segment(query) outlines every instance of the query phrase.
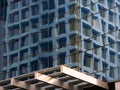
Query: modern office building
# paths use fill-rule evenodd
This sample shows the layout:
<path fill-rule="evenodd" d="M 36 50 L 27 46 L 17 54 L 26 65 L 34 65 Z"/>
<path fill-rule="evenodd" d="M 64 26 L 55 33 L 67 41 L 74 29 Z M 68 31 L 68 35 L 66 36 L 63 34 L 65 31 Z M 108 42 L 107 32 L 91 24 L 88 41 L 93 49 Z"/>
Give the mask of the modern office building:
<path fill-rule="evenodd" d="M 6 8 L 3 7 L 7 5 L 6 2 L 6 0 L 2 0 L 1 2 L 0 0 L 0 73 L 2 69 L 2 65 L 1 65 L 3 62 L 2 63 L 3 59 L 3 35 L 4 27 L 4 23 L 6 19 L 5 20 L 6 12 Z M 0 76 L 0 78 L 1 78 L 1 77 Z"/>
<path fill-rule="evenodd" d="M 4 50 L 4 57 L 2 69 L 3 79 L 9 78 L 23 74 L 46 68 L 52 67 L 63 64 L 66 64 L 72 67 L 78 67 L 81 71 L 86 73 L 92 75 L 97 78 L 110 81 L 113 80 L 118 79 L 118 69 L 120 58 L 120 30 L 119 32 L 120 26 L 120 0 L 7 0 L 8 5 L 7 6 L 7 12 L 4 33 L 4 44 L 3 42 Z"/>

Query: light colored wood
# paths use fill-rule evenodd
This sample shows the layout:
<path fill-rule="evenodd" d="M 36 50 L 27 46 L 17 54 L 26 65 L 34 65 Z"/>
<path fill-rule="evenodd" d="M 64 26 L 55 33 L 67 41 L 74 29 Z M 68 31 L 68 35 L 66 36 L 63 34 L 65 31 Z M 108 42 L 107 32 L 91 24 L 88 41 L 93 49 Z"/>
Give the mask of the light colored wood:
<path fill-rule="evenodd" d="M 69 89 L 69 86 L 65 83 L 64 82 L 59 80 L 60 79 L 53 78 L 47 75 L 42 74 L 38 72 L 36 72 L 35 75 L 35 79 L 39 80 L 52 85 L 66 89 Z"/>
<path fill-rule="evenodd" d="M 108 84 L 107 83 L 92 77 L 93 76 L 89 76 L 83 73 L 79 72 L 75 70 L 62 65 L 61 67 L 60 65 L 60 72 L 61 72 L 67 75 L 71 76 L 80 80 L 82 80 L 89 83 L 103 88 L 108 90 L 109 88 Z"/>

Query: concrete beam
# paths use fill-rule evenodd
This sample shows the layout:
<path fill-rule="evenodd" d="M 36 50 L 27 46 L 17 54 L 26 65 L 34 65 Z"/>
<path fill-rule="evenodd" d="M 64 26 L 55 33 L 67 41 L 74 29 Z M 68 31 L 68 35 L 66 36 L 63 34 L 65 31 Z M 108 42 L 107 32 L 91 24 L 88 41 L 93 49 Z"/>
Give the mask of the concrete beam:
<path fill-rule="evenodd" d="M 115 90 L 120 90 L 120 82 L 115 82 Z"/>
<path fill-rule="evenodd" d="M 51 90 L 51 88 L 55 87 L 52 85 L 46 85 L 48 86 L 41 87 L 40 90 Z"/>
<path fill-rule="evenodd" d="M 27 84 L 23 81 L 20 81 L 16 79 L 12 78 L 11 79 L 11 83 L 10 84 L 17 87 L 24 89 L 29 89 L 29 86 L 31 86 Z"/>
<path fill-rule="evenodd" d="M 35 75 L 35 79 L 45 82 L 45 83 L 53 85 L 64 89 L 69 89 L 69 86 L 67 84 L 60 80 L 59 79 L 53 78 L 47 75 L 42 74 L 38 72 L 36 72 Z"/>
<path fill-rule="evenodd" d="M 37 90 L 37 87 L 34 85 L 29 84 L 24 82 L 25 81 L 20 81 L 14 78 L 11 78 L 11 83 L 9 84 L 23 89 L 30 90 Z"/>
<path fill-rule="evenodd" d="M 4 88 L 5 87 L 0 87 L 0 90 L 9 90 Z"/>
<path fill-rule="evenodd" d="M 60 72 L 64 73 L 65 74 L 73 77 L 78 79 L 89 83 L 103 88 L 108 90 L 109 88 L 108 84 L 107 83 L 97 79 L 91 76 L 89 76 L 83 73 L 79 72 L 75 70 L 62 65 L 61 67 L 60 65 Z"/>

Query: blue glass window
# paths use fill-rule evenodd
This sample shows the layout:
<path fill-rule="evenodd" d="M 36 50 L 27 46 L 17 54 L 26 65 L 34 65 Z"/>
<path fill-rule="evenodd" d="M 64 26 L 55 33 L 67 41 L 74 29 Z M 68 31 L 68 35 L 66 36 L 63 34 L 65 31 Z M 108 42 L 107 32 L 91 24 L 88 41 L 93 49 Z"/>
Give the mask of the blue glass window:
<path fill-rule="evenodd" d="M 48 9 L 48 1 L 43 1 L 42 4 L 43 11 Z"/>
<path fill-rule="evenodd" d="M 31 71 L 34 71 L 38 70 L 38 61 L 32 61 L 34 62 L 30 62 Z"/>
<path fill-rule="evenodd" d="M 63 64 L 65 64 L 65 61 L 66 53 L 60 53 L 58 56 L 58 65 Z"/>
<path fill-rule="evenodd" d="M 61 8 L 58 10 L 59 16 L 59 18 L 63 18 L 65 15 L 65 8 Z"/>
<path fill-rule="evenodd" d="M 38 56 L 39 54 L 37 45 L 36 47 L 32 47 L 31 50 L 32 57 Z"/>
<path fill-rule="evenodd" d="M 37 2 L 39 0 L 32 0 L 32 2 Z"/>
<path fill-rule="evenodd" d="M 65 4 L 65 0 L 58 0 L 58 5 L 60 5 Z"/>
<path fill-rule="evenodd" d="M 10 77 L 12 77 L 16 76 L 17 68 L 14 68 L 10 69 Z"/>
<path fill-rule="evenodd" d="M 24 64 L 20 65 L 20 74 L 24 74 L 27 73 L 27 64 Z"/>
<path fill-rule="evenodd" d="M 54 0 L 45 0 L 47 1 L 43 1 L 42 4 L 43 11 L 46 10 L 47 10 L 50 9 L 48 10 L 55 9 L 55 4 Z"/>
<path fill-rule="evenodd" d="M 65 24 L 65 22 L 60 22 L 58 25 L 58 35 L 61 34 L 66 33 Z"/>
<path fill-rule="evenodd" d="M 92 57 L 90 55 L 86 54 L 84 56 L 84 66 L 89 67 L 90 69 L 91 65 L 91 59 Z"/>
<path fill-rule="evenodd" d="M 51 56 L 47 57 L 43 57 L 41 58 L 40 59 L 42 63 L 42 68 L 46 68 L 54 66 L 53 65 L 53 57 Z"/>
<path fill-rule="evenodd" d="M 49 0 L 49 11 L 51 9 L 55 9 L 55 4 L 54 0 Z"/>
<path fill-rule="evenodd" d="M 53 23 L 55 17 L 55 13 L 50 13 L 49 16 L 49 24 L 52 23 Z"/>
<path fill-rule="evenodd" d="M 52 41 L 48 42 L 45 42 L 40 44 L 42 52 L 51 52 L 53 50 L 53 46 Z"/>
<path fill-rule="evenodd" d="M 45 29 L 41 30 L 41 37 L 42 39 L 51 37 L 52 35 L 52 28 L 47 28 L 49 29 Z"/>
<path fill-rule="evenodd" d="M 48 16 L 48 12 L 47 14 L 45 14 L 41 16 L 42 22 L 43 25 L 48 24 L 48 18 L 49 20 Z"/>
<path fill-rule="evenodd" d="M 39 11 L 38 5 L 33 6 L 31 7 L 32 15 L 37 15 Z"/>
<path fill-rule="evenodd" d="M 58 47 L 61 48 L 66 47 L 66 38 L 60 38 L 58 41 Z"/>

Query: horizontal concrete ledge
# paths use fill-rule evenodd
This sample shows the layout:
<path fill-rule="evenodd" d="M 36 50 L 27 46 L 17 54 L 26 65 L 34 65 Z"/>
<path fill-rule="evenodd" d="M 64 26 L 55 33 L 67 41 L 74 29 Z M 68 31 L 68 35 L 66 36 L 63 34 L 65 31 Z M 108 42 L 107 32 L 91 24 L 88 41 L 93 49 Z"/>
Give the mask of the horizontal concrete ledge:
<path fill-rule="evenodd" d="M 85 74 L 77 71 L 73 69 L 69 68 L 65 66 L 60 66 L 60 72 L 61 72 L 67 75 L 71 76 L 80 80 L 82 80 L 91 84 L 101 87 L 105 89 L 109 89 L 108 83 L 105 82 L 97 79 L 91 76 Z"/>

